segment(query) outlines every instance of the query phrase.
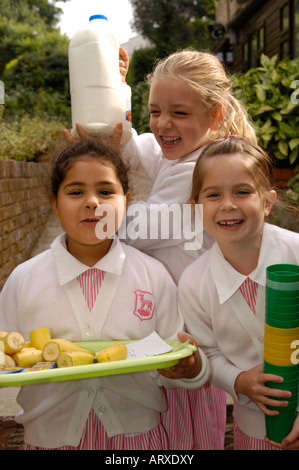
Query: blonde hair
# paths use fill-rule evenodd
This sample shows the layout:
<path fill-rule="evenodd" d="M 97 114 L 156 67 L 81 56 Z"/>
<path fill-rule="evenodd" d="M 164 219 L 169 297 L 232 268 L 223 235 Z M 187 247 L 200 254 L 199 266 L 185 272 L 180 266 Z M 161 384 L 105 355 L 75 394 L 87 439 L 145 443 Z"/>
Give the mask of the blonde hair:
<path fill-rule="evenodd" d="M 152 79 L 162 79 L 170 77 L 184 80 L 192 89 L 196 91 L 209 112 L 213 115 L 219 105 L 224 118 L 218 129 L 212 132 L 210 136 L 211 140 L 222 137 L 226 137 L 230 134 L 236 134 L 242 137 L 247 141 L 255 145 L 257 144 L 257 138 L 256 133 L 245 109 L 239 100 L 234 97 L 231 92 L 231 82 L 221 62 L 214 54 L 207 52 L 202 52 L 191 49 L 186 49 L 174 53 L 163 59 L 157 62 L 152 73 L 147 78 L 148 83 L 151 83 Z"/>
<path fill-rule="evenodd" d="M 197 202 L 204 180 L 208 161 L 214 157 L 239 154 L 243 162 L 251 177 L 258 191 L 262 193 L 266 199 L 273 201 L 271 192 L 274 188 L 273 166 L 272 161 L 268 154 L 260 147 L 252 144 L 239 137 L 234 136 L 214 141 L 206 146 L 198 159 L 195 166 L 193 174 L 191 196 L 191 200 Z"/>

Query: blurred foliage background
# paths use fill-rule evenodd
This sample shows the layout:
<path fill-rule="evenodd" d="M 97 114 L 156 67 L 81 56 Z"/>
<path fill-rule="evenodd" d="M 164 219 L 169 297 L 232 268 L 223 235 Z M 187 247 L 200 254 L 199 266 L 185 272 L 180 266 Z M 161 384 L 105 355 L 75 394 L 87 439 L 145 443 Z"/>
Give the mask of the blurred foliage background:
<path fill-rule="evenodd" d="M 69 38 L 61 33 L 57 26 L 61 10 L 56 6 L 57 2 L 46 0 L 1 0 L 0 37 L 0 80 L 5 84 L 5 105 L 0 105 L 0 157 L 30 160 L 35 160 L 46 151 L 52 141 L 61 138 L 63 129 L 71 126 L 71 117 L 68 66 L 68 48 Z M 133 8 L 133 26 L 136 31 L 150 40 L 150 47 L 137 50 L 132 54 L 127 81 L 132 89 L 132 105 L 133 127 L 140 133 L 149 131 L 148 94 L 148 87 L 145 81 L 146 75 L 151 72 L 155 61 L 176 50 L 188 47 L 204 50 L 211 49 L 213 42 L 210 36 L 208 27 L 214 19 L 215 11 L 215 0 L 130 0 Z M 299 159 L 299 138 L 298 134 L 299 114 L 299 58 L 292 61 L 288 59 L 278 62 L 277 57 L 270 58 L 262 56 L 260 66 L 243 74 L 237 74 L 227 69 L 227 73 L 231 75 L 234 93 L 246 106 L 259 134 L 260 144 L 274 156 L 279 166 L 297 167 Z M 293 184 L 299 184 L 297 179 Z"/>
<path fill-rule="evenodd" d="M 48 148 L 52 141 L 58 138 L 64 127 L 69 125 L 70 117 L 70 103 L 68 73 L 68 38 L 61 34 L 57 26 L 61 10 L 47 0 L 1 0 L 0 37 L 0 80 L 4 83 L 5 91 L 5 104 L 0 106 L 0 157 L 24 160 L 34 160 Z"/>

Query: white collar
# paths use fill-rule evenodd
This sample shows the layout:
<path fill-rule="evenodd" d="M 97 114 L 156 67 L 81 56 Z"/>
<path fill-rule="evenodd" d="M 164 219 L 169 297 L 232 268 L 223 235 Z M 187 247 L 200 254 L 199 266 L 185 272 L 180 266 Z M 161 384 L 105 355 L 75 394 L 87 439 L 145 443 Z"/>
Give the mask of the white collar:
<path fill-rule="evenodd" d="M 63 285 L 71 281 L 84 272 L 91 268 L 90 267 L 81 262 L 67 251 L 66 240 L 67 235 L 63 233 L 56 238 L 51 245 L 51 248 L 55 262 L 60 285 Z M 126 256 L 121 243 L 117 237 L 113 241 L 109 251 L 103 258 L 96 263 L 93 267 L 117 275 L 121 275 L 123 268 Z"/>
<path fill-rule="evenodd" d="M 161 152 L 164 162 L 166 162 L 170 165 L 168 166 L 174 166 L 178 164 L 190 162 L 196 162 L 199 156 L 202 152 L 205 146 L 203 146 L 189 154 L 185 156 L 179 158 L 175 160 L 170 160 L 165 157 L 164 156 L 162 152 Z"/>
<path fill-rule="evenodd" d="M 222 304 L 230 298 L 240 287 L 247 277 L 258 283 L 260 285 L 265 287 L 266 283 L 266 269 L 269 265 L 281 263 L 281 248 L 282 236 L 280 231 L 273 225 L 265 224 L 264 227 L 259 258 L 257 268 L 248 276 L 243 275 L 234 269 L 225 259 L 219 247 L 217 242 L 215 242 L 211 249 L 211 269 L 213 277 L 219 297 L 220 304 Z"/>

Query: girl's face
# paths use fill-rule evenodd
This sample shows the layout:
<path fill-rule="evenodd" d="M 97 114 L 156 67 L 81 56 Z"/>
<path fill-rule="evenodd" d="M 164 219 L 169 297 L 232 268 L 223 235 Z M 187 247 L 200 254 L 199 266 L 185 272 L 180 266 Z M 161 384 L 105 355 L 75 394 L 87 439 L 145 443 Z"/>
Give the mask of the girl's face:
<path fill-rule="evenodd" d="M 100 220 L 105 220 L 106 214 L 95 215 L 95 210 L 100 208 L 102 204 L 109 204 L 114 210 L 114 223 L 115 231 L 117 231 L 124 213 L 118 213 L 125 207 L 124 200 L 124 193 L 121 183 L 117 177 L 114 168 L 103 160 L 85 155 L 76 160 L 68 171 L 58 190 L 57 198 L 52 200 L 54 210 L 56 215 L 60 220 L 63 228 L 68 236 L 68 251 L 80 260 L 90 247 L 100 249 L 94 260 L 96 263 L 99 253 L 102 257 L 109 250 L 112 240 L 107 238 L 99 239 L 96 235 L 96 227 Z"/>
<path fill-rule="evenodd" d="M 212 118 L 199 98 L 197 93 L 182 80 L 178 79 L 153 79 L 151 84 L 149 100 L 150 122 L 150 128 L 161 148 L 164 156 L 170 160 L 175 160 L 191 153 L 207 143 L 213 121 Z"/>
<path fill-rule="evenodd" d="M 231 155 L 222 155 L 211 158 L 206 164 L 205 175 L 202 187 L 197 202 L 203 205 L 203 224 L 208 233 L 216 239 L 224 255 L 227 248 L 238 245 L 244 248 L 251 246 L 259 247 L 261 240 L 265 216 L 269 214 L 273 204 L 260 193 L 251 177 L 249 172 L 242 161 L 242 157 L 238 154 Z M 275 191 L 273 191 L 273 202 L 275 197 Z"/>

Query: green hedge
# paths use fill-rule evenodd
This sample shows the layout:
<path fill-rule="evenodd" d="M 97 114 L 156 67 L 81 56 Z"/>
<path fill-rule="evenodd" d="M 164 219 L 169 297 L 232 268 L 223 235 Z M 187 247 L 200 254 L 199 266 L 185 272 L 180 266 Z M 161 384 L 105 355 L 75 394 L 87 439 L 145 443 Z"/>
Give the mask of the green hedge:
<path fill-rule="evenodd" d="M 33 161 L 37 159 L 41 154 L 45 153 L 50 146 L 61 138 L 63 130 L 68 125 L 60 119 L 49 119 L 48 115 L 29 116 L 25 114 L 21 117 L 8 120 L 2 119 L 1 106 L 0 107 L 0 158 L 18 160 Z"/>
<path fill-rule="evenodd" d="M 277 160 L 279 166 L 295 167 L 299 165 L 299 135 L 298 131 L 299 121 L 299 59 L 291 60 L 286 58 L 277 63 L 277 56 L 270 58 L 262 54 L 261 61 L 261 66 L 256 68 L 250 69 L 246 74 L 233 75 L 233 89 L 235 96 L 241 100 L 245 105 L 254 123 L 259 136 L 259 143 L 264 148 Z"/>

